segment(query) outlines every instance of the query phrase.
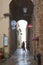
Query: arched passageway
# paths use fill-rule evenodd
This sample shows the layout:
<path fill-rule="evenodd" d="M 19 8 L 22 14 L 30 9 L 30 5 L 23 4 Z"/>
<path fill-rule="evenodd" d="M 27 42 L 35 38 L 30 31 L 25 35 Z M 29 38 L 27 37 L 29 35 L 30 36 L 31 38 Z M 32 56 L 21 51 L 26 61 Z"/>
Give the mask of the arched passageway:
<path fill-rule="evenodd" d="M 28 40 L 26 38 L 27 34 L 26 36 L 27 32 L 26 33 L 27 29 L 27 21 L 25 20 L 19 20 L 17 23 L 17 44 L 19 47 L 23 47 L 22 46 L 23 41 L 25 44 L 25 49 L 26 47 L 26 41 Z"/>
<path fill-rule="evenodd" d="M 26 20 L 29 25 L 31 22 L 33 10 L 33 6 L 34 6 L 31 0 L 17 0 L 19 1 L 15 0 L 12 0 L 10 4 L 9 3 L 10 15 L 11 13 L 10 20 L 10 24 L 9 22 L 10 26 L 10 44 L 11 54 L 14 50 L 15 49 L 17 48 L 17 36 L 16 31 L 17 33 L 16 29 L 12 30 L 11 25 L 11 23 L 14 19 L 17 23 L 19 20 Z M 29 42 L 30 38 L 29 40 L 30 36 L 30 33 L 28 27 L 27 28 L 27 39 L 26 37 L 27 49 L 28 47 Z M 28 25 L 27 24 L 27 26 L 28 26 Z M 13 50 L 13 51 L 12 52 L 12 50 Z"/>

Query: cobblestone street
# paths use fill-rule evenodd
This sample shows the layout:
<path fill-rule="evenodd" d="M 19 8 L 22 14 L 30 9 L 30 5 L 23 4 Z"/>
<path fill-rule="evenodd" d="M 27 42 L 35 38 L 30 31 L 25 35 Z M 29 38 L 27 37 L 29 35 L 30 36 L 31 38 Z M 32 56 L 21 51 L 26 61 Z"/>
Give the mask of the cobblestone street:
<path fill-rule="evenodd" d="M 12 58 L 11 56 L 7 61 L 0 63 L 0 65 L 34 65 L 33 58 L 30 54 L 29 51 L 25 51 L 22 49 L 17 49 L 14 54 L 13 56 L 12 54 Z"/>

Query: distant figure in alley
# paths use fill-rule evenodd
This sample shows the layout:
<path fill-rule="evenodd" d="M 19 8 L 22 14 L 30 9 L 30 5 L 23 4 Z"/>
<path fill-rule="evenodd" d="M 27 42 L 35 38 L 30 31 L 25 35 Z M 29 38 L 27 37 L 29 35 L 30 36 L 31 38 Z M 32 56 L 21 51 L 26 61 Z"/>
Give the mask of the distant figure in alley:
<path fill-rule="evenodd" d="M 22 47 L 24 51 L 25 49 L 25 44 L 23 40 Z"/>

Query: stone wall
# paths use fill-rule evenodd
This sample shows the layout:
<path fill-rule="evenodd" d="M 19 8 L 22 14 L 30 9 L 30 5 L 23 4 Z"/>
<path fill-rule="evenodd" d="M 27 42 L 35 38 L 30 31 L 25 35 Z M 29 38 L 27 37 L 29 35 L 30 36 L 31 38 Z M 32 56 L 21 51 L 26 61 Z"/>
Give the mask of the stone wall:
<path fill-rule="evenodd" d="M 42 0 L 33 0 L 33 3 L 34 3 L 34 13 L 33 13 L 33 29 L 32 29 L 33 30 L 33 38 L 35 33 L 36 38 L 38 36 L 39 37 L 39 42 L 37 43 L 37 41 L 32 42 L 33 43 L 33 54 L 34 54 L 35 47 L 36 47 L 36 54 L 39 53 L 41 54 L 41 61 L 42 61 L 42 65 L 43 65 L 43 1 Z M 38 45 L 38 47 L 37 46 Z M 36 46 L 34 47 L 34 46 Z"/>
<path fill-rule="evenodd" d="M 0 0 L 0 41 L 1 43 L 0 43 L 0 48 L 5 48 L 5 46 L 4 46 L 4 33 L 5 35 L 8 36 L 8 39 L 9 39 L 9 17 L 7 17 L 5 19 L 4 14 L 9 13 L 9 4 L 11 0 L 9 1 L 9 0 Z M 8 47 L 7 47 L 4 51 L 7 51 L 9 53 L 9 42 L 8 42 Z M 7 48 L 8 48 L 8 49 Z M 7 49 L 7 50 L 6 49 Z"/>

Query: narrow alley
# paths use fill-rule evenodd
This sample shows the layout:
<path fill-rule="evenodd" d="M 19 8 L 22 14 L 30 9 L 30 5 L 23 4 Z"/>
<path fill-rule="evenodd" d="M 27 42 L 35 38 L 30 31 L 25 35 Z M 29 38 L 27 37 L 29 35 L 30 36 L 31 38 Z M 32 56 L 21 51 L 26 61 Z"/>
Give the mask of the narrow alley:
<path fill-rule="evenodd" d="M 6 61 L 1 64 L 0 65 L 34 65 L 33 58 L 30 53 L 29 51 L 25 51 L 22 49 L 17 49 L 14 54 L 15 55 L 11 55 L 13 56 L 11 57 Z"/>

